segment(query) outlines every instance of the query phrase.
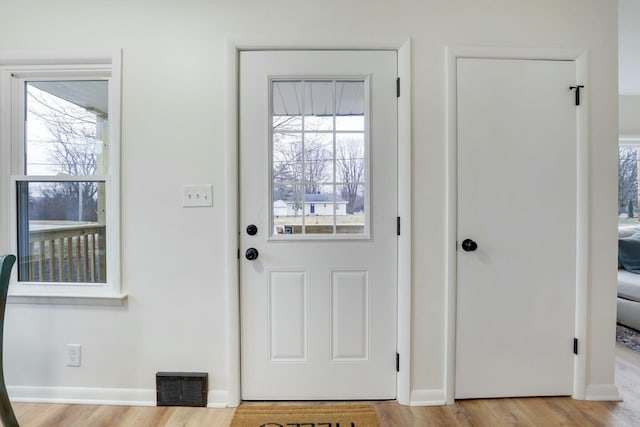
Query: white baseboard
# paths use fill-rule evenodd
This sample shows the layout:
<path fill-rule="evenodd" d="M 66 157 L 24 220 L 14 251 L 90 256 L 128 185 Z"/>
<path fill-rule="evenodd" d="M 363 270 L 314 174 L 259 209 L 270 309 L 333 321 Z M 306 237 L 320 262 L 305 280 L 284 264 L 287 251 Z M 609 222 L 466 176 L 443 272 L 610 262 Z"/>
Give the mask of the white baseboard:
<path fill-rule="evenodd" d="M 411 393 L 410 402 L 410 406 L 441 406 L 446 404 L 446 394 L 444 389 L 423 389 L 421 390 L 413 390 Z"/>
<path fill-rule="evenodd" d="M 38 403 L 54 403 L 77 404 L 108 405 L 141 406 L 156 406 L 156 389 L 127 389 L 105 388 L 68 387 L 6 386 L 11 402 Z M 229 393 L 225 390 L 208 390 L 208 408 L 224 408 L 228 406 L 229 400 Z"/>
<path fill-rule="evenodd" d="M 614 384 L 592 384 L 587 386 L 585 396 L 585 400 L 596 401 L 621 401 L 623 400 L 616 385 Z"/>
<path fill-rule="evenodd" d="M 226 390 L 208 390 L 208 401 L 207 408 L 225 408 L 230 406 L 229 392 Z"/>

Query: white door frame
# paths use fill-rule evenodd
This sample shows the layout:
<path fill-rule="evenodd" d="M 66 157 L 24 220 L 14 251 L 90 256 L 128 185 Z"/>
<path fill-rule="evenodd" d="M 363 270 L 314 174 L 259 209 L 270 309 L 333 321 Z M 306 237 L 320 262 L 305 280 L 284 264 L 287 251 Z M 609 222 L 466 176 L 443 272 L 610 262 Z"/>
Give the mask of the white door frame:
<path fill-rule="evenodd" d="M 249 50 L 395 50 L 398 54 L 398 75 L 401 80 L 401 95 L 398 102 L 398 214 L 401 218 L 401 234 L 398 239 L 397 287 L 398 291 L 397 350 L 401 356 L 401 363 L 397 378 L 397 399 L 400 404 L 410 404 L 411 352 L 411 222 L 411 72 L 411 41 L 408 37 L 375 39 L 320 41 L 316 39 L 292 41 L 291 38 L 267 39 L 263 37 L 226 37 L 226 159 L 225 182 L 226 226 L 225 243 L 227 258 L 227 337 L 228 361 L 227 374 L 228 406 L 238 406 L 241 400 L 240 379 L 240 328 L 239 263 L 237 254 L 239 246 L 239 193 L 238 136 L 239 52 Z"/>
<path fill-rule="evenodd" d="M 577 109 L 577 168 L 576 269 L 576 291 L 575 336 L 579 341 L 579 353 L 574 358 L 574 381 L 572 398 L 585 399 L 586 389 L 588 334 L 588 276 L 589 214 L 588 159 L 589 138 L 588 133 L 589 89 L 587 77 L 588 65 L 588 55 L 586 50 L 573 49 L 489 48 L 465 47 L 446 47 L 447 106 L 447 136 L 448 154 L 446 249 L 446 300 L 445 391 L 447 404 L 455 403 L 455 365 L 457 273 L 457 150 L 457 58 L 464 58 L 551 60 L 571 60 L 576 62 L 576 82 L 586 86 L 581 99 L 581 104 Z"/>

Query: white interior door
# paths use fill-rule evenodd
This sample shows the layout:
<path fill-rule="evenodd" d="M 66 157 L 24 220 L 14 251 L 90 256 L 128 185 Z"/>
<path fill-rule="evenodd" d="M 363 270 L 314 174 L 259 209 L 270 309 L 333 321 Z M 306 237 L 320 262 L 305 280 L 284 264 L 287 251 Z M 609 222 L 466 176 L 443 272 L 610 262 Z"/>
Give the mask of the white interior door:
<path fill-rule="evenodd" d="M 396 396 L 396 283 L 397 243 L 396 228 L 397 202 L 397 101 L 395 90 L 397 63 L 395 51 L 252 51 L 240 53 L 240 192 L 241 376 L 243 400 L 366 399 L 390 399 Z"/>
<path fill-rule="evenodd" d="M 455 397 L 466 398 L 571 394 L 573 383 L 573 347 L 575 306 L 576 267 L 577 165 L 576 109 L 573 92 L 568 88 L 576 83 L 576 70 L 574 61 L 476 59 L 459 59 L 457 63 L 458 187 L 456 366 Z"/>

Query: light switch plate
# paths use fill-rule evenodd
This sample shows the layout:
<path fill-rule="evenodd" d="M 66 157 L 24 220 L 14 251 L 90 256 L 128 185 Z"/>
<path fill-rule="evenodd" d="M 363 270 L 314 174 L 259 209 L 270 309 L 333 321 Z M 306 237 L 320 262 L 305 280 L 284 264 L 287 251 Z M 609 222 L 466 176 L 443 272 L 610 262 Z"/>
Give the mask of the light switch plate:
<path fill-rule="evenodd" d="M 81 344 L 67 344 L 66 365 L 72 367 L 77 367 L 81 366 Z"/>
<path fill-rule="evenodd" d="M 213 189 L 212 184 L 190 184 L 182 186 L 182 207 L 206 207 L 213 206 Z"/>

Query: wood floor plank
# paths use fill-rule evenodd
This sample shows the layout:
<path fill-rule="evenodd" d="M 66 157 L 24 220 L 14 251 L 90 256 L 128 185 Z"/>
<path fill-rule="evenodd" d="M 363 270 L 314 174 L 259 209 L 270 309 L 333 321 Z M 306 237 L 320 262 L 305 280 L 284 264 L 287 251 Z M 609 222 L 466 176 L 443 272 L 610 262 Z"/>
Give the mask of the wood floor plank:
<path fill-rule="evenodd" d="M 166 426 L 166 423 L 170 415 L 172 408 L 166 407 L 139 407 L 128 416 L 122 427 L 132 427 L 139 426 L 143 427 Z"/>
<path fill-rule="evenodd" d="M 395 402 L 373 402 L 381 427 L 451 427 L 520 426 L 527 427 L 550 426 L 585 427 L 596 426 L 631 427 L 640 426 L 640 354 L 619 346 L 616 355 L 616 381 L 624 402 L 595 402 L 575 400 L 569 397 L 538 397 L 526 398 L 461 400 L 452 405 L 428 407 L 418 407 L 402 406 Z M 233 408 L 224 409 L 169 407 L 138 407 L 21 403 L 13 403 L 14 411 L 22 427 L 217 427 L 229 427 L 235 411 Z"/>
<path fill-rule="evenodd" d="M 374 405 L 380 426 L 381 427 L 390 427 L 398 425 L 405 425 L 410 426 L 411 424 L 410 418 L 407 414 L 406 408 L 396 408 L 396 404 L 393 402 L 382 402 Z"/>
<path fill-rule="evenodd" d="M 27 403 L 17 403 L 12 405 L 17 419 L 22 426 L 27 425 L 37 427 L 47 425 L 46 420 L 50 418 L 54 419 L 63 414 L 67 405 L 55 404 Z"/>
<path fill-rule="evenodd" d="M 120 424 L 123 416 L 129 409 L 129 407 L 121 406 L 97 406 L 95 410 L 85 419 L 76 421 L 75 426 L 81 427 L 85 425 L 89 425 L 93 427 L 109 427 L 115 424 Z"/>
<path fill-rule="evenodd" d="M 62 405 L 61 410 L 49 413 L 47 415 L 44 419 L 39 420 L 39 426 L 58 427 L 82 426 L 87 425 L 86 420 L 99 406 L 87 405 Z"/>

